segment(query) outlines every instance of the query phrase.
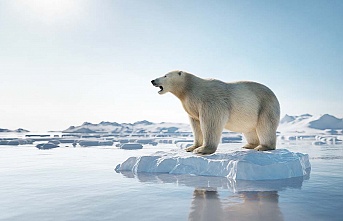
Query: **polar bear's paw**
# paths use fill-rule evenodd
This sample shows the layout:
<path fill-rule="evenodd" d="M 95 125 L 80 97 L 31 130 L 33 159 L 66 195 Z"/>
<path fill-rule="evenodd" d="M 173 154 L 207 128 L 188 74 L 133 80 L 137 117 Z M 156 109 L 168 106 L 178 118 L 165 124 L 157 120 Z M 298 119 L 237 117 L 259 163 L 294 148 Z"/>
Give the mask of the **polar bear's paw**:
<path fill-rule="evenodd" d="M 205 155 L 207 154 L 211 154 L 215 152 L 216 150 L 215 148 L 205 147 L 206 146 L 202 146 L 197 148 L 193 151 L 193 153 Z"/>
<path fill-rule="evenodd" d="M 257 144 L 251 144 L 249 143 L 247 144 L 241 148 L 249 149 L 253 149 L 257 147 L 259 145 Z"/>
<path fill-rule="evenodd" d="M 259 145 L 255 148 L 254 149 L 254 150 L 261 151 L 273 150 L 276 148 L 271 148 L 265 145 Z"/>
<path fill-rule="evenodd" d="M 199 148 L 197 146 L 193 145 L 185 149 L 187 152 L 192 152 L 197 148 Z"/>

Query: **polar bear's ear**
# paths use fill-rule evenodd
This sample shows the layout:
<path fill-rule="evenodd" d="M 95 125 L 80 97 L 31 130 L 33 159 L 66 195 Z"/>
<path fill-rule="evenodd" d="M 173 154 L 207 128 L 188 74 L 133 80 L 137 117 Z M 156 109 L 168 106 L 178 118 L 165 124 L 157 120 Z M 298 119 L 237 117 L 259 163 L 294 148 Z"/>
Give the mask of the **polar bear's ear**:
<path fill-rule="evenodd" d="M 181 72 L 180 70 L 178 74 L 181 76 L 183 74 L 182 70 Z"/>

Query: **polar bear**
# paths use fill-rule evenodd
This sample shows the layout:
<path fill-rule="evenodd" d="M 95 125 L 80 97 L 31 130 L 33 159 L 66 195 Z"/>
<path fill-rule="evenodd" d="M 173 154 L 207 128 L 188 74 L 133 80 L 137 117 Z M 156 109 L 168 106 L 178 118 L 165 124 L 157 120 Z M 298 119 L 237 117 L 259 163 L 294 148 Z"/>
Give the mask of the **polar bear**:
<path fill-rule="evenodd" d="M 180 99 L 184 109 L 188 113 L 194 136 L 194 144 L 185 151 L 201 154 L 211 154 L 215 152 L 220 141 L 222 132 L 224 128 L 231 131 L 243 133 L 248 143 L 243 148 L 250 149 L 254 149 L 259 151 L 272 150 L 276 149 L 276 130 L 278 126 L 280 117 L 280 108 L 278 100 L 273 92 L 267 87 L 256 82 L 244 81 L 228 83 L 213 79 L 203 79 L 187 72 L 177 70 L 169 72 L 164 76 L 151 81 L 154 86 L 160 88 L 159 94 L 163 94 L 170 92 Z"/>

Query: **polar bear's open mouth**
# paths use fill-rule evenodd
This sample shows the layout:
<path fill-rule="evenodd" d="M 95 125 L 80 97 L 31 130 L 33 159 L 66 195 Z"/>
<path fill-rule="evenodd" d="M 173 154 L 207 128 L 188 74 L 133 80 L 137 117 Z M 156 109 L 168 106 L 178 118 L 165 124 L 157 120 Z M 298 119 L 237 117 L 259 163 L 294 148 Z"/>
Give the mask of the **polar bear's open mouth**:
<path fill-rule="evenodd" d="M 162 90 L 164 90 L 163 86 L 159 85 L 156 81 L 157 80 L 153 80 L 150 82 L 154 85 L 153 86 L 161 88 L 159 89 L 161 90 L 157 92 L 160 94 L 164 93 L 164 91 Z"/>

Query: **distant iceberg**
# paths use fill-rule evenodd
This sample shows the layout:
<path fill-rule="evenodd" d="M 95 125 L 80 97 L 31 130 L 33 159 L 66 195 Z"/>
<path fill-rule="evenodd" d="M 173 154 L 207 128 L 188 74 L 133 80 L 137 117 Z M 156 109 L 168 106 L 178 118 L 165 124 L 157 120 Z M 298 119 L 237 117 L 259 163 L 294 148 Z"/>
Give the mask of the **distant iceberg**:
<path fill-rule="evenodd" d="M 326 133 L 324 134 L 340 135 L 342 134 L 343 126 L 343 119 L 335 117 L 335 116 L 327 114 L 315 116 L 308 114 L 304 114 L 299 116 L 292 116 L 286 115 L 280 120 L 280 124 L 277 130 L 283 134 L 287 134 L 291 133 L 292 134 L 296 133 L 307 134 L 307 135 L 312 134 L 316 135 Z"/>
<path fill-rule="evenodd" d="M 187 153 L 182 150 L 176 150 L 168 152 L 160 151 L 148 156 L 131 157 L 122 163 L 117 165 L 115 170 L 118 172 L 125 171 L 130 171 L 134 173 L 157 173 L 180 174 L 187 174 L 203 176 L 225 177 L 229 179 L 242 180 L 272 180 L 285 179 L 297 177 L 301 177 L 307 175 L 311 167 L 308 155 L 306 154 L 291 152 L 285 149 L 277 149 L 279 150 L 260 152 L 252 150 L 237 151 L 230 153 L 216 153 L 211 155 L 203 156 L 195 155 L 191 153 Z"/>

